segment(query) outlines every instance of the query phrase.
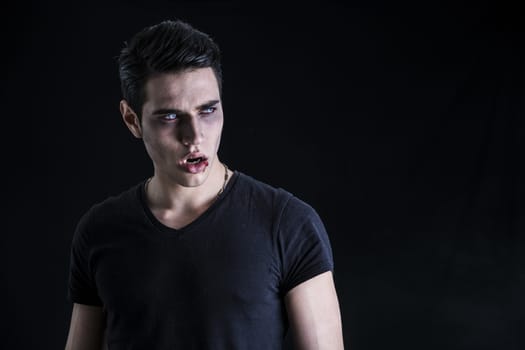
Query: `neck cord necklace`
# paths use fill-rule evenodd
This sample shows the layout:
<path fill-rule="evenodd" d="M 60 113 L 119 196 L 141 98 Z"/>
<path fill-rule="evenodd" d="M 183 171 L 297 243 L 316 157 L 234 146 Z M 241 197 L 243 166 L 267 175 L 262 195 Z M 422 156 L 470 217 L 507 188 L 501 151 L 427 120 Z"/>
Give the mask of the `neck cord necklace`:
<path fill-rule="evenodd" d="M 217 194 L 216 197 L 217 198 L 222 194 L 226 186 L 228 178 L 229 178 L 228 169 L 227 165 L 224 162 L 223 165 L 225 170 L 224 179 L 223 185 Z M 147 192 L 148 186 L 151 181 L 153 176 L 147 179 L 145 184 L 144 186 L 144 190 L 147 195 Z"/>
<path fill-rule="evenodd" d="M 222 187 L 218 193 L 217 196 L 218 198 L 221 195 L 225 188 L 227 183 L 228 177 L 228 168 L 226 164 L 224 163 L 223 162 L 224 169 L 225 167 L 224 181 Z"/>

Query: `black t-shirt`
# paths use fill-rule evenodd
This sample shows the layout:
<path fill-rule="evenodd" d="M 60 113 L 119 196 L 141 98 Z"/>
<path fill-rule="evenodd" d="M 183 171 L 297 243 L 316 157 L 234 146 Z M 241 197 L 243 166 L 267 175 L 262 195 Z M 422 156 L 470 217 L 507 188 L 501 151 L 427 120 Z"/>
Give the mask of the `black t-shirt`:
<path fill-rule="evenodd" d="M 313 208 L 284 190 L 272 187 L 240 172 L 236 171 L 222 194 L 199 218 L 179 230 L 169 228 L 156 219 L 145 202 L 144 181 L 128 190 L 93 206 L 80 220 L 72 242 L 69 299 L 76 303 L 102 306 L 106 317 L 109 349 L 281 349 L 287 328 L 287 320 L 283 297 L 289 290 L 316 275 L 333 269 L 333 259 L 329 239 L 321 220 Z"/>

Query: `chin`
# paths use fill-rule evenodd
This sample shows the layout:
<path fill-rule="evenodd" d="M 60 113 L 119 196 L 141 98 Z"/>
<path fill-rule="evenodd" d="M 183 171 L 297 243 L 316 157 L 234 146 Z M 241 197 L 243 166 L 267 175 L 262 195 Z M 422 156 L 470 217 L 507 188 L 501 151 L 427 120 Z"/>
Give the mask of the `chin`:
<path fill-rule="evenodd" d="M 206 180 L 208 176 L 208 172 L 200 172 L 202 173 L 192 174 L 187 174 L 184 177 L 183 181 L 182 181 L 184 186 L 189 187 L 197 187 L 203 185 Z"/>

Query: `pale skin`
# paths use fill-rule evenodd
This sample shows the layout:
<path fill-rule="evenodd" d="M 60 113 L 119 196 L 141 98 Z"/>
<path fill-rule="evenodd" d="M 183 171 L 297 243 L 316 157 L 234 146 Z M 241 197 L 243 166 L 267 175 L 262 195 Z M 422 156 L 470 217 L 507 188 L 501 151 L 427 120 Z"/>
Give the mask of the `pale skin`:
<path fill-rule="evenodd" d="M 154 166 L 154 174 L 147 188 L 147 201 L 154 215 L 165 225 L 177 229 L 185 226 L 197 218 L 212 204 L 224 182 L 224 168 L 217 155 L 223 126 L 223 114 L 217 81 L 211 68 L 201 68 L 177 73 L 160 74 L 148 80 L 145 89 L 147 98 L 143 106 L 141 120 L 124 99 L 119 105 L 124 122 L 135 137 L 142 139 Z M 339 304 L 332 273 L 325 272 L 298 285 L 286 294 L 285 303 L 296 350 L 339 350 L 344 348 Z M 102 308 L 74 303 L 69 332 L 65 350 L 79 350 L 104 349 L 105 328 Z M 192 167 L 187 164 L 188 155 L 197 155 L 207 160 L 207 167 Z"/>

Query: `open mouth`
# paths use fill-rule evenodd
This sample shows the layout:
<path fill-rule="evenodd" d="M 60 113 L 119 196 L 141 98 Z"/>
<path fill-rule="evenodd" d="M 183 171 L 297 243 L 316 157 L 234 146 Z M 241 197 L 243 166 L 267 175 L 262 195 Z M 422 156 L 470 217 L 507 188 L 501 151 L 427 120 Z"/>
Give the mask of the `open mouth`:
<path fill-rule="evenodd" d="M 205 160 L 205 158 L 203 157 L 197 157 L 193 158 L 188 158 L 186 161 L 187 164 L 197 164 Z"/>
<path fill-rule="evenodd" d="M 196 152 L 192 154 L 190 154 L 184 159 L 182 164 L 181 164 L 184 169 L 190 173 L 196 174 L 197 173 L 204 172 L 208 165 L 209 165 L 207 157 Z"/>

